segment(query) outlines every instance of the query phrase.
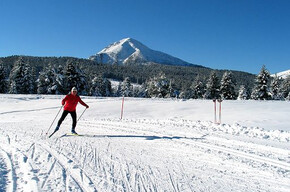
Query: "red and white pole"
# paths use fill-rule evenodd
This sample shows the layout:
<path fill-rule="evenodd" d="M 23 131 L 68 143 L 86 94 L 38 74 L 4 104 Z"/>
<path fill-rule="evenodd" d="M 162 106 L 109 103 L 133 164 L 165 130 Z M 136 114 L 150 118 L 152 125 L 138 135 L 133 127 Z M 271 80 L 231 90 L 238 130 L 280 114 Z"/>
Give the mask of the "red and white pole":
<path fill-rule="evenodd" d="M 222 110 L 221 106 L 222 100 L 220 100 L 222 99 L 218 100 L 219 104 L 219 124 L 221 124 L 221 108 Z"/>
<path fill-rule="evenodd" d="M 121 114 L 121 118 L 120 118 L 121 120 L 123 116 L 124 102 L 124 97 L 123 95 L 122 101 Z"/>
<path fill-rule="evenodd" d="M 216 117 L 216 99 L 213 100 L 214 104 L 214 123 L 216 123 L 217 122 Z"/>

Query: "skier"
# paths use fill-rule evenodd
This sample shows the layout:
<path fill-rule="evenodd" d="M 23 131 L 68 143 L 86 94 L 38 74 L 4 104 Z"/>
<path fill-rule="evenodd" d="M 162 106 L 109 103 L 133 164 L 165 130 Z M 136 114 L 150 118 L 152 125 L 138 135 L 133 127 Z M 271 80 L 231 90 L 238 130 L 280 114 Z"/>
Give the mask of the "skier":
<path fill-rule="evenodd" d="M 73 121 L 72 126 L 71 134 L 77 134 L 75 130 L 76 124 L 77 122 L 76 107 L 79 101 L 84 107 L 89 108 L 89 106 L 81 100 L 81 99 L 77 94 L 77 90 L 74 86 L 69 94 L 67 95 L 66 96 L 62 101 L 62 105 L 64 105 L 64 110 L 61 117 L 58 122 L 57 127 L 56 127 L 54 132 L 58 131 L 60 127 L 61 124 L 65 118 L 68 114 L 69 112 L 71 116 Z"/>

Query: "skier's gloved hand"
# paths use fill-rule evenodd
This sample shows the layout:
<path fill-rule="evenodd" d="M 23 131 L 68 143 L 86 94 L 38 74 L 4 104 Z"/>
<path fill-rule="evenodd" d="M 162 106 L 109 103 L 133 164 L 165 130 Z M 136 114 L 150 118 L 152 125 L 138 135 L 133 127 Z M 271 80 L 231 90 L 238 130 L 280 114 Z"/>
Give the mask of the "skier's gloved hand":
<path fill-rule="evenodd" d="M 89 108 L 88 104 L 87 106 L 86 104 L 86 108 Z"/>

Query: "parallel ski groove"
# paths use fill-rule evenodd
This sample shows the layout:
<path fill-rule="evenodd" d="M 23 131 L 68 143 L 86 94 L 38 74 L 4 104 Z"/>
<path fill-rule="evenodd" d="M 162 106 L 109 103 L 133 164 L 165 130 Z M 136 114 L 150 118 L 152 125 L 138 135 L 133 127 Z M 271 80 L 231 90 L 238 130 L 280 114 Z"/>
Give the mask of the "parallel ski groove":
<path fill-rule="evenodd" d="M 216 145 L 210 144 L 208 141 L 208 144 L 204 142 L 197 140 L 193 140 L 195 141 L 190 143 L 191 144 L 195 144 L 200 143 L 199 146 L 203 145 L 203 147 L 211 148 L 215 148 L 216 150 L 223 151 L 223 150 L 237 156 L 246 158 L 251 160 L 260 162 L 261 163 L 266 163 L 270 165 L 279 167 L 286 170 L 290 170 L 290 165 L 289 163 L 263 157 L 258 156 L 260 155 L 251 154 L 232 149 L 231 149 L 224 147 L 220 147 Z M 132 126 L 134 127 L 128 125 L 124 126 L 121 126 L 117 124 L 109 122 L 108 124 L 104 123 L 100 125 L 98 123 L 97 126 L 107 126 L 105 127 L 112 129 L 126 131 L 131 131 L 135 133 L 140 133 L 145 134 L 149 136 L 152 136 L 152 134 L 156 134 L 161 135 L 161 133 L 149 131 L 139 130 L 137 129 L 142 126 Z M 176 140 L 174 141 L 177 142 L 189 143 L 189 141 L 193 139 L 187 138 L 181 138 L 182 141 Z M 172 136 L 165 136 L 169 138 Z"/>
<path fill-rule="evenodd" d="M 6 190 L 7 191 L 9 192 L 16 191 L 16 181 L 14 181 L 14 177 L 16 180 L 15 170 L 14 170 L 12 161 L 9 155 L 6 151 L 1 148 L 0 147 L 0 152 L 2 155 L 4 159 L 5 163 L 7 167 L 7 171 L 9 172 L 8 176 L 8 180 Z"/>
<path fill-rule="evenodd" d="M 67 172 L 69 173 L 71 178 L 72 178 L 82 191 L 88 192 L 89 191 L 98 191 L 92 186 L 85 186 L 79 177 L 80 177 L 77 172 L 77 171 L 72 168 L 71 168 L 67 166 L 63 162 L 60 158 L 66 158 L 65 156 L 61 157 L 61 154 L 57 155 L 52 149 L 41 143 L 37 143 L 38 145 L 39 146 L 45 150 L 54 157 L 57 161 L 63 168 Z M 68 178 L 68 175 L 67 176 Z"/>

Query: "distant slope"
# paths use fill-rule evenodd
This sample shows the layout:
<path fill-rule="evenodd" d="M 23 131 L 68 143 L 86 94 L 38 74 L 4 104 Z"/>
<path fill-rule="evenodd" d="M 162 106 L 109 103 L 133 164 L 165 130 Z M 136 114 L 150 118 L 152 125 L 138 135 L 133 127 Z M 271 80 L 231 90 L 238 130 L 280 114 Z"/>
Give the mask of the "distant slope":
<path fill-rule="evenodd" d="M 275 77 L 276 74 L 279 78 L 280 77 L 284 79 L 288 76 L 290 75 L 290 70 L 288 70 L 274 74 L 270 75 L 273 77 Z"/>
<path fill-rule="evenodd" d="M 206 83 L 209 76 L 213 69 L 202 67 L 198 67 L 193 65 L 187 66 L 165 65 L 153 63 L 150 63 L 146 65 L 115 65 L 101 64 L 95 61 L 87 59 L 82 59 L 70 57 L 45 57 L 23 56 L 11 56 L 9 57 L 0 57 L 0 64 L 2 63 L 7 69 L 8 75 L 14 64 L 20 57 L 22 57 L 24 61 L 28 63 L 32 66 L 36 68 L 36 72 L 37 78 L 40 71 L 49 64 L 51 64 L 56 67 L 61 66 L 65 67 L 66 63 L 72 62 L 79 66 L 85 73 L 89 81 L 91 77 L 100 76 L 121 81 L 126 77 L 129 77 L 132 83 L 136 83 L 141 84 L 153 77 L 158 75 L 161 72 L 165 73 L 166 77 L 174 82 L 175 86 L 178 90 L 185 89 L 189 88 L 195 79 L 198 74 Z M 253 86 L 255 75 L 249 73 L 238 71 L 232 71 L 235 79 L 237 83 L 237 88 L 241 85 L 246 85 L 250 90 Z M 220 80 L 225 71 L 226 70 L 215 70 Z"/>
<path fill-rule="evenodd" d="M 121 65 L 128 64 L 145 64 L 151 62 L 161 64 L 171 65 L 188 66 L 198 66 L 193 64 L 192 64 L 162 52 L 153 50 L 144 45 L 140 42 L 134 39 L 130 38 L 126 38 L 121 40 L 110 45 L 88 59 L 96 61 L 100 63 L 111 64 L 117 64 Z"/>

